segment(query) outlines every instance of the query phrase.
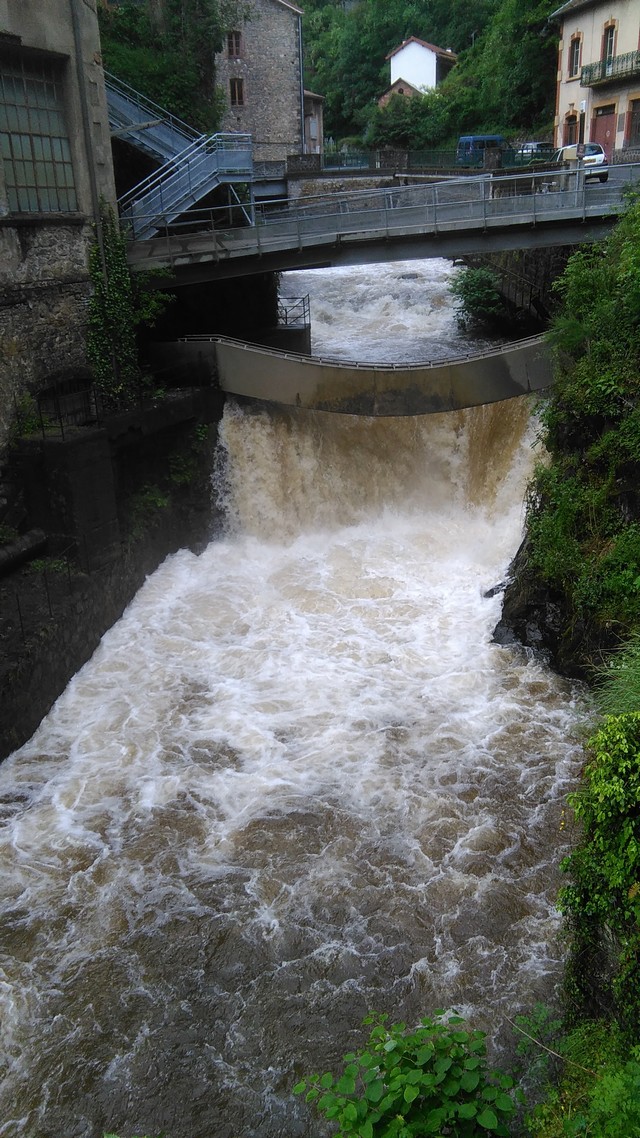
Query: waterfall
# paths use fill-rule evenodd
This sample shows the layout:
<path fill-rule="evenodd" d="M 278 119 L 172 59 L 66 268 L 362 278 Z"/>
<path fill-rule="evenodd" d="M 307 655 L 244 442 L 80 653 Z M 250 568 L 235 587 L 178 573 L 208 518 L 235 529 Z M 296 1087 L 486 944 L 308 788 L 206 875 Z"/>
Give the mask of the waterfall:
<path fill-rule="evenodd" d="M 199 556 L 182 550 L 157 569 L 25 746 L 0 767 L 0 1027 L 1 1033 L 0 1136 L 86 1138 L 108 1131 L 186 1138 L 311 1137 L 321 1128 L 290 1090 L 302 1073 L 327 1069 L 363 1040 L 361 1020 L 372 1008 L 410 1022 L 440 1007 L 456 1007 L 485 1030 L 540 1000 L 553 1000 L 562 965 L 555 898 L 564 840 L 560 812 L 579 765 L 583 694 L 526 652 L 491 642 L 502 599 L 487 592 L 503 578 L 521 537 L 523 493 L 532 465 L 530 405 L 524 399 L 447 415 L 372 421 L 334 415 L 225 408 L 214 485 L 227 517 L 226 530 Z M 442 291 L 445 268 L 425 274 Z"/>

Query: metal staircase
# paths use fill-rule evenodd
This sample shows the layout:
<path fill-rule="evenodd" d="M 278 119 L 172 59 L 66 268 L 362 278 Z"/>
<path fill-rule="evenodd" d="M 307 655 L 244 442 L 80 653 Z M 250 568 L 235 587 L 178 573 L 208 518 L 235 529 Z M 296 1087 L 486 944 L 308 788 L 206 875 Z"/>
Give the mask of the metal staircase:
<path fill-rule="evenodd" d="M 220 134 L 210 136 L 199 134 L 186 124 L 111 75 L 106 74 L 106 92 L 112 136 L 124 139 L 146 154 L 162 162 L 160 167 L 119 199 L 118 204 L 121 218 L 130 224 L 132 235 L 137 239 L 149 238 L 171 223 L 219 185 L 227 185 L 232 193 L 234 184 L 251 184 L 253 179 L 252 137 L 245 134 Z M 252 203 L 248 211 L 239 194 L 234 192 L 235 200 L 242 208 L 249 223 L 253 222 Z"/>
<path fill-rule="evenodd" d="M 105 71 L 105 85 L 107 98 L 109 122 L 112 135 L 128 142 L 147 155 L 163 163 L 176 156 L 201 136 L 196 130 L 111 74 Z"/>

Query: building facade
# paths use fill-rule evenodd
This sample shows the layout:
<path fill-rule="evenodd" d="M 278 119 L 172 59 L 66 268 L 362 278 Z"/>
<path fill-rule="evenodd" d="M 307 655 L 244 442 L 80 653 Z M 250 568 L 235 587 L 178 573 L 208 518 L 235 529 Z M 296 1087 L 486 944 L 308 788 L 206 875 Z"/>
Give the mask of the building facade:
<path fill-rule="evenodd" d="M 224 48 L 215 58 L 216 78 L 225 106 L 219 129 L 252 134 L 255 162 L 285 162 L 288 156 L 304 154 L 304 106 L 301 9 L 286 0 L 252 0 L 250 17 L 238 27 L 229 31 Z"/>
<path fill-rule="evenodd" d="M 391 51 L 386 58 L 390 64 L 390 86 L 379 100 L 379 105 L 384 106 L 395 93 L 409 97 L 437 87 L 455 64 L 457 57 L 451 50 L 441 48 L 415 37 L 411 37 Z"/>
<path fill-rule="evenodd" d="M 322 154 L 324 145 L 324 97 L 304 89 L 304 154 Z"/>
<path fill-rule="evenodd" d="M 0 0 L 0 449 L 4 443 L 16 400 L 26 391 L 43 390 L 54 380 L 86 368 L 84 336 L 89 289 L 88 254 L 100 198 L 115 206 L 115 191 L 95 0 Z"/>
<path fill-rule="evenodd" d="M 560 24 L 555 140 L 557 147 L 583 141 L 601 143 L 610 161 L 640 151 L 640 5 L 637 0 L 570 0 L 553 13 Z"/>

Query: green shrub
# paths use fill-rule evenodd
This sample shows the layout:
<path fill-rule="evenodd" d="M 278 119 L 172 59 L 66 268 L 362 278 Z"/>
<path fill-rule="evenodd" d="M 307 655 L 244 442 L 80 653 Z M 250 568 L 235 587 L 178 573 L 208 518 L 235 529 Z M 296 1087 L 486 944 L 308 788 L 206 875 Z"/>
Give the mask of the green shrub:
<path fill-rule="evenodd" d="M 488 1072 L 486 1060 L 485 1033 L 465 1027 L 461 1016 L 436 1012 L 434 1018 L 425 1017 L 418 1028 L 410 1029 L 402 1023 L 386 1027 L 387 1016 L 372 1014 L 363 1022 L 373 1026 L 364 1052 L 345 1055 L 342 1075 L 337 1079 L 330 1073 L 315 1075 L 298 1083 L 293 1093 L 302 1094 L 323 1114 L 338 1125 L 337 1138 L 410 1138 L 415 1135 L 449 1135 L 453 1138 L 509 1134 L 507 1123 L 516 1111 L 512 1078 L 499 1072 Z"/>
<path fill-rule="evenodd" d="M 547 1087 L 544 1099 L 535 1106 L 525 1119 L 525 1132 L 535 1138 L 566 1138 L 570 1136 L 587 1135 L 591 1138 L 636 1138 L 640 1132 L 640 1066 L 636 1049 L 629 1054 L 616 1027 L 606 1020 L 585 1023 L 553 1043 L 562 1059 L 563 1069 L 556 1083 Z"/>
<path fill-rule="evenodd" d="M 590 742 L 590 757 L 585 768 L 580 788 L 570 799 L 576 818 L 582 827 L 582 836 L 572 853 L 561 862 L 561 869 L 571 875 L 572 882 L 560 891 L 559 908 L 570 918 L 571 954 L 567 969 L 568 992 L 577 1003 L 577 1012 L 588 1002 L 595 978 L 601 987 L 609 985 L 615 1013 L 622 1028 L 633 1043 L 640 1039 L 640 710 L 619 716 L 607 716 Z"/>
<path fill-rule="evenodd" d="M 621 650 L 609 657 L 606 666 L 600 670 L 597 678 L 598 684 L 595 695 L 598 708 L 603 715 L 621 715 L 634 712 L 640 709 L 640 634 L 634 634 Z"/>
<path fill-rule="evenodd" d="M 505 315 L 505 307 L 500 290 L 500 277 L 490 269 L 479 266 L 479 268 L 465 268 L 458 274 L 451 286 L 451 292 L 457 303 L 459 322 L 463 324 L 492 324 Z"/>

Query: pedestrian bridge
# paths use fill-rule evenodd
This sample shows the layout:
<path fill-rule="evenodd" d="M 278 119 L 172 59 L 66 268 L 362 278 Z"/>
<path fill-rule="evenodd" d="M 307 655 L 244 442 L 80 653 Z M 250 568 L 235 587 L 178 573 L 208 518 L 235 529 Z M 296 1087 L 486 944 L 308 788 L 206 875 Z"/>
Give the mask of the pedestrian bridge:
<path fill-rule="evenodd" d="M 544 337 L 538 336 L 505 345 L 497 349 L 429 363 L 386 365 L 354 363 L 278 351 L 223 337 L 189 337 L 174 343 L 158 345 L 166 366 L 184 365 L 191 374 L 208 370 L 226 393 L 285 406 L 363 416 L 401 416 L 430 414 L 486 404 L 541 390 L 553 382 L 551 354 Z"/>
<path fill-rule="evenodd" d="M 130 241 L 128 259 L 132 270 L 165 270 L 165 282 L 187 283 L 267 271 L 445 256 L 502 249 L 579 243 L 603 236 L 623 207 L 625 191 L 640 180 L 640 163 L 611 167 L 605 184 L 585 178 L 584 170 L 556 170 L 524 174 L 490 174 L 426 181 L 377 190 L 331 193 L 324 196 L 264 204 L 254 209 L 254 224 L 247 224 L 246 213 L 228 206 L 223 209 L 194 210 L 173 221 L 156 219 L 157 231 L 153 238 Z"/>

